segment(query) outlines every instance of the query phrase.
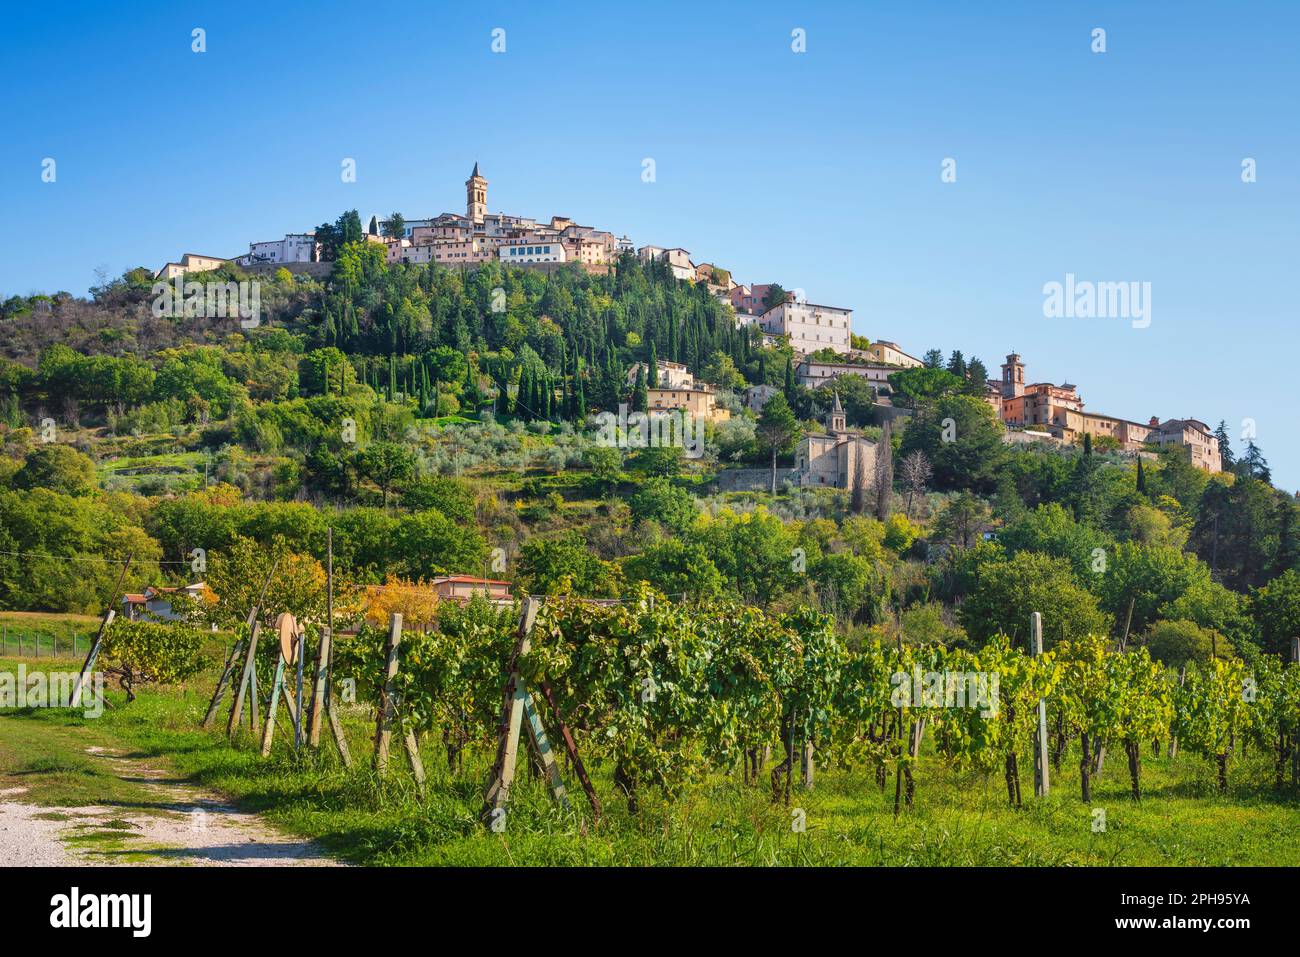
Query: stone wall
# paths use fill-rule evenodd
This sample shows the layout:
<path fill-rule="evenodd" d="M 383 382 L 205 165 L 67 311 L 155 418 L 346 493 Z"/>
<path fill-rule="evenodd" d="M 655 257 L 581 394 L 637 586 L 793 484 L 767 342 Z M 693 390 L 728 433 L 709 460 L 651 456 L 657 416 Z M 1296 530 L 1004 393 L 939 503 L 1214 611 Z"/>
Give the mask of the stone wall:
<path fill-rule="evenodd" d="M 770 468 L 721 469 L 716 475 L 714 484 L 716 490 L 721 492 L 734 491 L 770 491 L 772 474 Z M 797 470 L 792 468 L 778 468 L 776 474 L 778 491 L 785 482 L 797 482 Z"/>

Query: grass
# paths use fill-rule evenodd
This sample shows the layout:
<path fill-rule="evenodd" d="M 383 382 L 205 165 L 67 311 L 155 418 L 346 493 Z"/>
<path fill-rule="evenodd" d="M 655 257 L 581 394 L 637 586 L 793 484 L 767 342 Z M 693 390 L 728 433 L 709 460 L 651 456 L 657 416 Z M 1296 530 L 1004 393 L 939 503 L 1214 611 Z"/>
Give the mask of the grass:
<path fill-rule="evenodd" d="M 246 734 L 232 748 L 221 733 L 197 728 L 211 689 L 211 676 L 187 689 L 145 689 L 129 707 L 117 691 L 108 695 L 114 706 L 96 721 L 68 711 L 30 709 L 0 713 L 0 786 L 27 786 L 26 800 L 53 806 L 142 800 L 141 786 L 118 778 L 84 751 L 90 745 L 122 748 L 135 760 L 223 793 L 287 832 L 317 840 L 329 851 L 351 862 L 375 865 L 1102 865 L 1300 865 L 1300 842 L 1291 837 L 1300 823 L 1300 803 L 1272 792 L 1268 757 L 1253 749 L 1230 767 L 1231 792 L 1218 795 L 1211 763 L 1186 752 L 1173 759 L 1144 756 L 1142 803 L 1130 801 L 1126 764 L 1112 755 L 1088 805 L 1080 802 L 1077 757 L 1067 757 L 1045 801 L 1027 797 L 1022 810 L 1008 809 L 1002 778 L 960 771 L 924 752 L 917 768 L 916 807 L 894 819 L 892 778 L 882 793 L 869 769 L 819 771 L 812 791 L 795 786 L 790 809 L 772 803 L 766 786 L 742 786 L 737 775 L 715 774 L 694 783 L 674 802 L 648 791 L 636 817 L 616 798 L 608 765 L 592 759 L 591 770 L 607 814 L 593 827 L 575 776 L 566 775 L 574 810 L 566 813 L 553 806 L 545 786 L 520 772 L 503 834 L 487 830 L 476 820 L 491 754 L 484 747 L 471 754 L 461 775 L 450 774 L 438 742 L 427 740 L 421 749 L 430 780 L 424 796 L 417 793 L 399 749 L 384 782 L 365 766 L 373 722 L 365 708 L 342 709 L 352 751 L 362 767 L 346 772 L 332 753 L 296 756 L 282 736 L 269 760 L 262 760 Z M 84 839 L 112 845 L 113 828 L 102 823 Z M 806 832 L 793 830 L 793 808 L 806 815 Z M 1093 831 L 1094 809 L 1105 810 L 1105 831 Z M 1023 772 L 1022 788 L 1032 793 L 1032 772 Z M 0 659 L 0 671 L 16 662 Z"/>
<path fill-rule="evenodd" d="M 97 470 L 101 478 L 125 473 L 142 474 L 155 474 L 164 473 L 187 474 L 197 470 L 201 471 L 206 455 L 201 452 L 171 452 L 153 455 L 127 456 L 106 460 L 98 463 Z"/>

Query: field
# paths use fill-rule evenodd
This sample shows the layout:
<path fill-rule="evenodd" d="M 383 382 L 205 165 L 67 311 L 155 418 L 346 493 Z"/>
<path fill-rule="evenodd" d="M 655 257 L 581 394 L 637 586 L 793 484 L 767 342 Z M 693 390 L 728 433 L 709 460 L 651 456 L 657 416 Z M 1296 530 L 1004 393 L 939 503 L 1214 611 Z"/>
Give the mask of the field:
<path fill-rule="evenodd" d="M 272 757 L 262 760 L 247 735 L 231 747 L 220 732 L 198 730 L 214 677 L 210 672 L 183 688 L 146 689 L 129 705 L 115 688 L 107 694 L 111 705 L 98 720 L 67 710 L 25 709 L 0 713 L 0 788 L 26 788 L 22 801 L 50 806 L 151 805 L 137 782 L 109 773 L 86 753 L 88 748 L 112 748 L 189 782 L 220 792 L 284 832 L 310 839 L 345 862 L 373 865 L 980 865 L 1300 865 L 1300 804 L 1256 782 L 1272 782 L 1268 756 L 1252 751 L 1232 762 L 1230 792 L 1217 794 L 1213 765 L 1192 754 L 1172 759 L 1143 755 L 1144 801 L 1132 802 L 1122 755 L 1107 764 L 1087 807 L 1080 801 L 1077 751 L 1066 756 L 1045 801 L 1027 797 L 1021 811 L 1008 809 L 1002 776 L 956 772 L 922 748 L 914 809 L 893 816 L 893 776 L 882 792 L 869 769 L 819 769 L 811 791 L 795 783 L 790 808 L 771 802 L 764 772 L 758 785 L 743 785 L 738 774 L 712 774 L 670 804 L 648 789 L 634 818 L 617 796 L 609 767 L 593 761 L 592 774 L 606 812 L 594 827 L 573 774 L 565 775 L 576 803 L 568 815 L 553 808 L 544 785 L 521 771 L 504 833 L 492 833 L 476 820 L 491 755 L 486 747 L 472 748 L 459 775 L 449 773 L 440 740 L 425 739 L 420 748 L 429 779 L 424 795 L 418 794 L 399 751 L 384 782 L 368 769 L 373 713 L 361 705 L 341 709 L 357 769 L 345 771 L 329 748 L 321 756 L 296 756 L 281 734 Z M 0 670 L 48 668 L 48 659 L 5 657 Z M 131 853 L 129 837 L 109 834 L 117 853 Z M 792 825 L 801 810 L 807 821 L 802 834 Z M 1105 830 L 1095 829 L 1098 809 L 1105 812 Z"/>

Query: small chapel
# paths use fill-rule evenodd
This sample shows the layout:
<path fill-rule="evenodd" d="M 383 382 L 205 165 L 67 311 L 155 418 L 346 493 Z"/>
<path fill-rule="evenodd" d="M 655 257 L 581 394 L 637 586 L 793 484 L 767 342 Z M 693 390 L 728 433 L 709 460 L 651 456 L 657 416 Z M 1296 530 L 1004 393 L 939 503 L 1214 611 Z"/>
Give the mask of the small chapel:
<path fill-rule="evenodd" d="M 826 432 L 806 434 L 797 447 L 795 461 L 800 486 L 836 488 L 853 491 L 859 480 L 868 486 L 873 480 L 876 458 L 876 444 L 846 427 L 846 416 L 837 391 L 833 403 L 826 417 Z"/>

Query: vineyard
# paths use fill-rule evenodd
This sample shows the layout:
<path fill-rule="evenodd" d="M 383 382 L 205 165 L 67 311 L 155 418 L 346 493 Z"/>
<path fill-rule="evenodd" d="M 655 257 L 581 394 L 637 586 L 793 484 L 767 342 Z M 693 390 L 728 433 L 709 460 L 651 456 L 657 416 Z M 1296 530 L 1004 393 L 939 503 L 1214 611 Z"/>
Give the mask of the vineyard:
<path fill-rule="evenodd" d="M 1233 759 L 1252 746 L 1272 755 L 1275 788 L 1296 787 L 1300 764 L 1300 665 L 1263 656 L 1251 670 L 1240 660 L 1215 659 L 1205 667 L 1166 671 L 1141 646 L 1118 650 L 1100 636 L 1065 642 L 1033 658 L 999 636 L 978 650 L 896 647 L 845 648 L 825 616 L 803 610 L 777 616 L 731 602 L 675 604 L 646 590 L 635 599 L 610 607 L 565 597 L 545 602 L 530 633 L 531 647 L 516 663 L 529 686 L 546 689 L 549 740 L 559 740 L 563 720 L 584 757 L 610 761 L 619 796 L 635 811 L 639 792 L 655 787 L 671 798 L 703 774 L 740 774 L 750 782 L 769 759 L 772 798 L 789 803 L 795 766 L 806 783 L 813 781 L 813 766 L 866 769 L 880 787 L 894 774 L 897 811 L 911 804 L 920 780 L 917 765 L 923 735 L 930 734 L 936 756 L 958 767 L 1005 774 L 1008 802 L 1021 805 L 1021 759 L 1033 751 L 1036 704 L 1045 700 L 1051 770 L 1059 782 L 1068 743 L 1078 743 L 1080 763 L 1073 776 L 1085 803 L 1108 752 L 1125 764 L 1133 800 L 1141 800 L 1142 755 L 1185 749 L 1214 764 L 1220 788 L 1226 792 Z M 404 734 L 440 735 L 452 768 L 467 745 L 489 746 L 500 731 L 501 698 L 514 637 L 513 617 L 480 607 L 454 614 L 442 630 L 401 636 L 394 717 Z M 337 674 L 353 681 L 364 700 L 381 701 L 385 679 L 387 634 L 367 627 L 340 654 Z"/>
<path fill-rule="evenodd" d="M 598 603 L 562 595 L 500 609 L 480 600 L 439 605 L 432 620 L 411 610 L 340 632 L 322 660 L 325 616 L 304 616 L 288 659 L 271 629 L 279 617 L 256 605 L 253 627 L 266 634 L 248 657 L 248 620 L 216 636 L 191 626 L 115 621 L 106 629 L 95 666 L 116 684 L 102 723 L 63 717 L 77 737 L 101 729 L 275 815 L 283 824 L 367 862 L 484 862 L 693 863 L 1006 863 L 1127 860 L 1097 843 L 1108 826 L 1125 845 L 1140 828 L 1144 859 L 1272 861 L 1272 834 L 1289 823 L 1297 798 L 1300 666 L 1265 656 L 1250 664 L 1233 658 L 1168 670 L 1139 645 L 1121 649 L 1102 636 L 1064 641 L 1033 655 L 1000 635 L 977 649 L 872 644 L 849 648 L 827 617 L 803 608 L 777 614 L 729 600 L 677 602 L 644 588 L 621 602 Z M 502 782 L 503 746 L 517 740 L 519 778 Z M 252 664 L 243 707 L 235 710 L 245 660 Z M 510 735 L 512 695 L 529 702 Z M 319 660 L 327 683 L 319 706 L 312 688 Z M 221 702 L 217 718 L 200 727 L 209 695 Z M 1041 701 L 1046 733 L 1041 752 L 1036 739 Z M 255 604 L 263 581 L 250 580 L 246 593 Z M 14 720 L 54 722 L 47 712 Z M 1036 782 L 1037 753 L 1043 754 L 1044 780 Z"/>

